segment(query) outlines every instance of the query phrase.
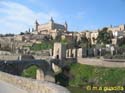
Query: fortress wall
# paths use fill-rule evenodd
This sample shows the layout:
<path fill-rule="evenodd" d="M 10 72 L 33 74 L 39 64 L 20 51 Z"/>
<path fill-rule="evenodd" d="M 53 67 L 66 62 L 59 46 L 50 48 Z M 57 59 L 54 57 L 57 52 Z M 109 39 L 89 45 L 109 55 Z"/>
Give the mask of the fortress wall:
<path fill-rule="evenodd" d="M 53 83 L 52 83 L 45 81 L 38 81 L 34 79 L 29 79 L 17 76 L 11 75 L 6 73 L 0 72 L 0 80 L 4 81 L 5 82 L 9 83 L 18 87 L 27 91 L 29 92 L 27 93 L 71 93 L 65 88 L 60 86 Z"/>
<path fill-rule="evenodd" d="M 42 30 L 46 30 L 51 29 L 51 25 L 49 24 L 41 24 L 43 25 L 39 25 L 38 28 L 38 32 Z"/>

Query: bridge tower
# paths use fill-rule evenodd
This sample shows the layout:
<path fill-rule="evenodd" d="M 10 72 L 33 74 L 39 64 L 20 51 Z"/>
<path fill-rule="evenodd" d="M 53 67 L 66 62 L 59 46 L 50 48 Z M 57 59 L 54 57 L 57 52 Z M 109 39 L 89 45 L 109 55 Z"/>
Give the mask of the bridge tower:
<path fill-rule="evenodd" d="M 66 58 L 66 45 L 59 43 L 54 43 L 54 44 L 53 57 L 57 59 L 58 59 L 62 60 Z"/>

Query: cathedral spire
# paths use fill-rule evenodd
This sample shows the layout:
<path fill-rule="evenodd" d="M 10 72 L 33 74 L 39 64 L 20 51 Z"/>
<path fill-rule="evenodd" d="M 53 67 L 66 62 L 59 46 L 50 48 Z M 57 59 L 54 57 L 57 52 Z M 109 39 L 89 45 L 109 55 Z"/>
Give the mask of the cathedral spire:
<path fill-rule="evenodd" d="M 38 28 L 39 24 L 37 20 L 35 22 L 35 30 L 38 31 Z"/>
<path fill-rule="evenodd" d="M 68 29 L 68 25 L 66 21 L 65 21 L 64 25 L 66 30 Z"/>
<path fill-rule="evenodd" d="M 65 20 L 65 25 L 67 25 L 67 22 Z"/>
<path fill-rule="evenodd" d="M 39 24 L 37 20 L 36 19 L 35 23 L 37 26 Z"/>
<path fill-rule="evenodd" d="M 50 21 L 53 22 L 54 22 L 53 17 L 51 17 Z"/>

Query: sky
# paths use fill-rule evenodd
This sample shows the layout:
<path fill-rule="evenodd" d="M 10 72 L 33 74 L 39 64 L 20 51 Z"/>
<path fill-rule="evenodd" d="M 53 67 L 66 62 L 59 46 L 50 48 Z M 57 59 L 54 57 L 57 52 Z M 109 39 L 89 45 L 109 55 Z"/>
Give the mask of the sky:
<path fill-rule="evenodd" d="M 0 34 L 11 33 L 13 33 L 17 34 L 21 32 L 25 32 L 27 29 L 32 28 L 35 26 L 35 20 L 39 20 L 37 21 L 41 24 L 43 24 L 49 21 L 52 16 L 54 20 L 54 21 L 58 23 L 63 24 L 65 23 L 65 20 L 68 24 L 68 30 L 71 31 L 76 31 L 93 30 L 98 29 L 112 25 L 112 26 L 116 26 L 121 24 L 125 24 L 125 0 L 0 0 Z"/>

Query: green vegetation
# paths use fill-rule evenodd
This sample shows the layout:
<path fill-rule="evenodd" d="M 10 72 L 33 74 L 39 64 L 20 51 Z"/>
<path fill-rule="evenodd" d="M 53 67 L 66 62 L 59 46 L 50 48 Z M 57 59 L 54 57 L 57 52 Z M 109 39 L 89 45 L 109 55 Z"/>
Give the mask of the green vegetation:
<path fill-rule="evenodd" d="M 31 47 L 29 48 L 32 50 L 37 51 L 42 50 L 51 49 L 53 45 L 52 43 L 47 42 L 43 42 L 39 44 L 35 44 Z"/>
<path fill-rule="evenodd" d="M 69 87 L 67 87 L 71 92 L 72 93 L 105 93 L 102 91 L 88 91 L 86 90 L 86 86 L 90 85 L 99 86 L 116 86 L 118 85 L 123 86 L 125 83 L 125 69 L 123 68 L 112 68 L 98 67 L 85 65 L 77 64 L 72 64 L 71 66 L 70 64 L 71 70 L 71 74 L 75 75 L 74 76 L 74 79 L 70 80 L 69 85 Z"/>
<path fill-rule="evenodd" d="M 72 64 L 71 67 L 71 73 L 75 76 L 73 80 L 70 81 L 70 86 L 74 86 L 76 87 L 81 86 L 85 86 L 89 84 L 91 84 L 103 86 L 110 85 L 110 86 L 113 85 L 121 85 L 125 84 L 125 69 L 123 68 L 111 68 L 97 67 L 85 65 L 77 64 Z"/>
<path fill-rule="evenodd" d="M 98 93 L 93 91 L 91 92 L 92 91 L 87 91 L 86 92 L 85 87 L 89 85 L 102 86 L 115 86 L 119 85 L 121 86 L 125 84 L 125 69 L 123 68 L 110 68 L 100 67 L 85 65 L 80 64 L 76 63 L 75 64 L 71 64 L 70 67 L 71 71 L 70 71 L 73 76 L 74 76 L 72 80 L 69 81 L 69 87 L 67 87 L 71 92 L 72 93 Z M 26 77 L 35 78 L 36 76 L 36 71 L 38 68 L 39 67 L 32 65 L 34 66 L 32 66 L 28 68 L 23 71 L 22 76 Z M 100 91 L 99 93 L 101 93 Z"/>
<path fill-rule="evenodd" d="M 125 37 L 121 38 L 118 39 L 118 44 L 120 48 L 125 48 L 125 42 L 124 44 L 125 40 Z"/>
<path fill-rule="evenodd" d="M 125 44 L 124 44 L 119 47 L 121 48 L 125 48 Z"/>
<path fill-rule="evenodd" d="M 83 88 L 80 87 L 67 87 L 71 93 L 107 93 L 102 91 L 92 91 L 92 90 L 90 90 L 88 91 Z M 116 93 L 116 92 L 112 92 L 112 93 Z M 119 93 L 118 91 L 117 93 Z M 111 92 L 110 93 L 111 93 Z"/>
<path fill-rule="evenodd" d="M 32 66 L 31 66 L 23 71 L 21 75 L 21 76 L 26 77 L 34 78 L 35 80 L 36 76 L 36 71 L 38 68 L 38 67 L 34 65 Z"/>
<path fill-rule="evenodd" d="M 113 35 L 111 31 L 108 31 L 108 28 L 103 28 L 100 32 L 99 30 L 99 34 L 97 38 L 97 43 L 102 44 L 100 43 L 105 44 L 109 44 L 113 41 L 110 40 L 113 38 Z"/>
<path fill-rule="evenodd" d="M 68 44 L 68 40 L 66 39 L 62 39 L 61 42 L 63 44 Z"/>
<path fill-rule="evenodd" d="M 82 40 L 77 43 L 81 46 L 79 47 L 86 48 L 90 48 L 91 46 L 90 38 L 87 38 L 84 34 L 81 38 L 81 39 Z"/>
<path fill-rule="evenodd" d="M 83 89 L 79 87 L 67 87 L 71 92 L 72 93 L 89 93 L 87 92 Z"/>

